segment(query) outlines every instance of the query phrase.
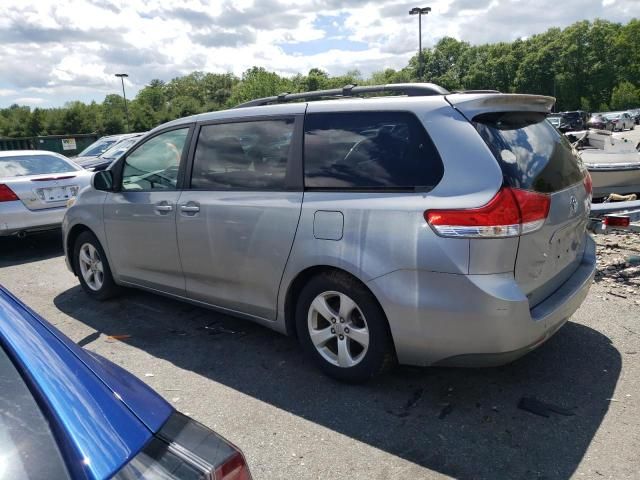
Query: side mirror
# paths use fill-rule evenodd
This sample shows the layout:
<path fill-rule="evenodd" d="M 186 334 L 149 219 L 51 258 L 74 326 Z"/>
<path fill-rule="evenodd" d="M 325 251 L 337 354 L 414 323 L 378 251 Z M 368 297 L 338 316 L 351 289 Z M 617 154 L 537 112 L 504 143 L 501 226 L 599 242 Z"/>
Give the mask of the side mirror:
<path fill-rule="evenodd" d="M 96 172 L 93 176 L 91 183 L 94 189 L 101 191 L 112 192 L 114 189 L 114 185 L 112 172 L 109 170 L 104 170 Z"/>

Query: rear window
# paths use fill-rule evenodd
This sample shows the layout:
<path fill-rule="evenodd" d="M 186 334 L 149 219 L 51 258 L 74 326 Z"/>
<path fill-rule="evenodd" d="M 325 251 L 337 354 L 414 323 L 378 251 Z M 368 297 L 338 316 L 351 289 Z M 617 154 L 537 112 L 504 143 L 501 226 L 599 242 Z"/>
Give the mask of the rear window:
<path fill-rule="evenodd" d="M 532 190 L 543 193 L 552 193 L 566 188 L 583 180 L 584 172 L 579 160 L 573 153 L 568 140 L 545 121 L 545 114 L 537 113 L 506 112 L 480 115 L 473 120 L 478 131 L 500 164 L 506 185 L 516 188 Z"/>
<path fill-rule="evenodd" d="M 346 113 L 320 113 L 307 115 L 305 121 L 304 160 L 305 184 L 306 188 L 349 190 L 431 190 L 443 177 L 443 165 L 435 146 L 420 123 L 414 115 L 404 112 L 350 112 Z"/>
<path fill-rule="evenodd" d="M 80 170 L 68 162 L 62 159 L 52 155 L 30 155 L 26 156 L 14 156 L 0 157 L 0 177 L 15 177 L 33 175 L 48 174 L 65 173 Z"/>

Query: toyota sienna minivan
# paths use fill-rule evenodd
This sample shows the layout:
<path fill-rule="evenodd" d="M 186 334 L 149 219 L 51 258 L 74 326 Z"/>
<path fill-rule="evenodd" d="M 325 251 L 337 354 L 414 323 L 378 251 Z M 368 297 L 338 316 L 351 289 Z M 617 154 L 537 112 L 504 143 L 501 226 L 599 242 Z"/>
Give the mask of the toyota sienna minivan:
<path fill-rule="evenodd" d="M 566 322 L 586 297 L 595 271 L 595 244 L 586 232 L 591 196 L 591 179 L 565 138 L 545 120 L 555 100 L 544 96 L 474 92 L 452 94 L 433 84 L 400 84 L 281 95 L 252 101 L 232 109 L 184 118 L 156 127 L 107 170 L 96 174 L 66 213 L 63 226 L 67 264 L 89 297 L 105 301 L 123 287 L 137 287 L 249 319 L 283 333 L 297 336 L 304 350 L 331 376 L 348 381 L 366 380 L 394 362 L 413 365 L 488 366 L 508 363 L 542 344 Z"/>

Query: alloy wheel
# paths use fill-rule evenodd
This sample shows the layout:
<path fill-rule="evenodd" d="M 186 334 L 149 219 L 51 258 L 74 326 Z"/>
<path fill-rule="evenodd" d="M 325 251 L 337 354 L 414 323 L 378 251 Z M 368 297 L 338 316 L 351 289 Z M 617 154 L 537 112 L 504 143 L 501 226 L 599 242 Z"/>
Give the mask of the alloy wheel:
<path fill-rule="evenodd" d="M 79 250 L 79 264 L 81 273 L 84 280 L 87 285 L 91 290 L 98 291 L 102 288 L 104 281 L 104 269 L 101 257 L 96 248 L 90 243 L 84 243 Z"/>
<path fill-rule="evenodd" d="M 365 317 L 358 305 L 348 296 L 343 293 L 334 291 L 327 291 L 316 296 L 309 308 L 307 321 L 309 336 L 318 353 L 328 362 L 333 365 L 344 368 L 353 367 L 362 361 L 368 350 L 370 333 Z"/>

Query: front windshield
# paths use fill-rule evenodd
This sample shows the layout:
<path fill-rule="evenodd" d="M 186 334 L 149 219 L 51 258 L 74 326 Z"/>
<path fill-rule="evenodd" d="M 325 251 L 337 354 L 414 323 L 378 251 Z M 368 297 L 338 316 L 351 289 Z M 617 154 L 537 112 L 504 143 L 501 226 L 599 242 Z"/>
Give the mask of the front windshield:
<path fill-rule="evenodd" d="M 107 151 L 117 140 L 115 139 L 100 139 L 89 146 L 77 155 L 80 157 L 85 156 L 98 156 Z"/>
<path fill-rule="evenodd" d="M 100 154 L 101 158 L 110 159 L 116 160 L 140 139 L 140 137 L 133 137 L 121 141 L 117 143 L 110 148 L 101 155 Z"/>
<path fill-rule="evenodd" d="M 615 114 L 609 114 L 605 115 L 605 118 L 610 119 L 617 119 L 621 117 L 621 114 L 617 113 Z"/>

